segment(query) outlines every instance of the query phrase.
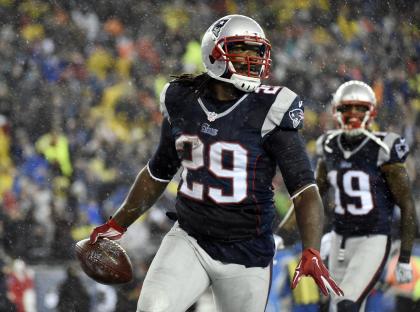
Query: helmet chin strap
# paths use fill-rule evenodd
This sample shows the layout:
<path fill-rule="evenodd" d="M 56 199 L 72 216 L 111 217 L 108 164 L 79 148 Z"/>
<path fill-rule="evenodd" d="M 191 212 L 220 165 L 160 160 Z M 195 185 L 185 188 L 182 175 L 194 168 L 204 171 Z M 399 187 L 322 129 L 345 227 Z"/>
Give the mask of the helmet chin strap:
<path fill-rule="evenodd" d="M 363 120 L 359 129 L 355 129 L 350 131 L 345 131 L 341 129 L 337 130 L 328 138 L 328 142 L 334 137 L 342 133 L 349 136 L 356 136 L 362 134 L 369 138 L 376 143 L 385 150 L 388 155 L 390 152 L 390 150 L 388 146 L 380 139 L 370 132 L 371 131 L 366 130 L 366 124 L 369 119 L 370 115 L 370 112 L 367 112 Z M 344 123 L 340 112 L 338 112 L 338 117 L 337 119 L 339 123 L 341 128 L 344 128 Z"/>
<path fill-rule="evenodd" d="M 253 92 L 260 86 L 261 82 L 260 78 L 247 77 L 240 75 L 236 74 L 232 74 L 231 78 L 229 79 L 214 75 L 211 71 L 206 72 L 213 78 L 220 81 L 226 82 L 232 84 L 238 89 L 245 92 Z"/>
<path fill-rule="evenodd" d="M 390 152 L 390 150 L 388 146 L 380 139 L 370 132 L 363 128 L 361 129 L 360 129 L 362 134 L 363 134 L 368 137 L 376 143 L 385 150 L 388 155 Z"/>
<path fill-rule="evenodd" d="M 231 78 L 230 77 L 231 82 L 234 86 L 240 90 L 247 92 L 253 92 L 260 86 L 261 82 L 260 78 L 246 77 L 241 75 L 235 74 L 233 74 Z"/>

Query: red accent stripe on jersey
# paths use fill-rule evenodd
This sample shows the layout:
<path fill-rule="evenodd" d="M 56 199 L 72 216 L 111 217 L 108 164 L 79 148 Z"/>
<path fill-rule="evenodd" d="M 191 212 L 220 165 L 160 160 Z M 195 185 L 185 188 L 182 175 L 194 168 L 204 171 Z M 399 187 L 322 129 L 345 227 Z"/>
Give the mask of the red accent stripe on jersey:
<path fill-rule="evenodd" d="M 373 288 L 380 277 L 381 274 L 384 268 L 390 252 L 391 243 L 391 239 L 389 235 L 388 237 L 385 252 L 382 261 L 370 282 L 369 282 L 367 286 L 363 291 L 361 295 L 357 300 L 356 303 L 358 304 L 359 308 L 363 301 L 368 295 Z"/>

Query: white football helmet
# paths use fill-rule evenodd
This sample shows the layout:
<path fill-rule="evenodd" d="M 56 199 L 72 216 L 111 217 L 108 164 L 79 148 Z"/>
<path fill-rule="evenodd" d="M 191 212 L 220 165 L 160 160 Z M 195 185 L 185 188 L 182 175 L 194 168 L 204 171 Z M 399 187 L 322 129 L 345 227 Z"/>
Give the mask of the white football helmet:
<path fill-rule="evenodd" d="M 202 59 L 208 75 L 215 79 L 233 84 L 237 88 L 246 92 L 253 92 L 261 83 L 261 79 L 268 77 L 271 64 L 270 54 L 271 50 L 271 46 L 269 42 L 266 38 L 263 30 L 257 22 L 250 18 L 242 15 L 228 15 L 218 20 L 210 26 L 204 35 L 201 43 Z M 245 51 L 253 51 L 254 55 L 235 52 L 234 48 L 239 46 L 240 44 Z"/>
<path fill-rule="evenodd" d="M 333 115 L 339 126 L 347 135 L 359 135 L 360 133 L 364 133 L 370 122 L 375 118 L 377 113 L 376 108 L 376 97 L 371 87 L 365 83 L 361 81 L 352 80 L 344 83 L 338 88 L 333 97 L 332 103 Z"/>

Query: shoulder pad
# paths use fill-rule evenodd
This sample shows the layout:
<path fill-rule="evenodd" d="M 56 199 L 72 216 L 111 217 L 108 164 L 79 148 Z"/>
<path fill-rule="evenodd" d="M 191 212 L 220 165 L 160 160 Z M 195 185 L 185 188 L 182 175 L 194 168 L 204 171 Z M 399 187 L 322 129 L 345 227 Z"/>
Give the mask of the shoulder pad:
<path fill-rule="evenodd" d="M 171 81 L 165 85 L 161 93 L 160 98 L 160 107 L 163 114 L 171 123 L 171 119 L 173 119 L 182 112 L 185 105 L 185 100 L 187 96 L 191 94 L 191 89 L 180 84 L 175 81 Z"/>
<path fill-rule="evenodd" d="M 384 149 L 380 149 L 378 155 L 377 165 L 380 166 L 386 163 L 404 162 L 408 155 L 409 151 L 409 147 L 404 138 L 397 134 L 392 132 L 387 133 L 383 133 L 385 134 L 382 141 L 385 145 L 389 147 L 390 152 L 388 154 Z"/>
<path fill-rule="evenodd" d="M 277 127 L 284 129 L 289 129 L 296 130 L 302 128 L 303 124 L 304 112 L 303 101 L 301 101 L 297 94 L 284 86 L 276 95 L 273 102 L 270 107 L 264 121 L 261 131 L 261 136 L 263 137 Z"/>
<path fill-rule="evenodd" d="M 329 145 L 331 141 L 343 132 L 340 128 L 335 130 L 328 130 L 326 133 L 319 137 L 316 143 L 316 156 L 322 157 L 326 154 L 323 152 L 332 153 L 334 148 Z"/>
<path fill-rule="evenodd" d="M 381 138 L 382 139 L 388 134 L 387 132 L 379 131 L 373 131 L 372 133 L 376 136 Z"/>
<path fill-rule="evenodd" d="M 332 140 L 340 134 L 342 133 L 342 130 L 338 129 L 339 130 L 329 130 L 319 137 L 316 142 L 316 156 L 321 157 L 325 156 L 325 152 L 330 153 L 333 151 L 329 144 Z"/>
<path fill-rule="evenodd" d="M 168 112 L 167 110 L 165 100 L 166 102 L 166 94 L 167 90 L 170 85 L 170 83 L 166 83 L 161 92 L 160 97 L 160 108 L 162 115 L 163 113 L 164 118 L 169 118 Z"/>
<path fill-rule="evenodd" d="M 324 155 L 324 145 L 326 134 L 322 134 L 324 135 L 319 136 L 317 140 L 316 141 L 316 156 L 321 157 Z"/>

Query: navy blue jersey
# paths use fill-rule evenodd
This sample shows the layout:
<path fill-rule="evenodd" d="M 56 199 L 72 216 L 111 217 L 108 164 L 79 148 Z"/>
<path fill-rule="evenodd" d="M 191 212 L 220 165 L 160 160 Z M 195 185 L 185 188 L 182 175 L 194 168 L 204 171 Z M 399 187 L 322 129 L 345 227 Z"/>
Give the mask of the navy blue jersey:
<path fill-rule="evenodd" d="M 385 133 L 379 132 L 373 133 L 382 143 L 384 147 L 367 137 L 351 148 L 347 149 L 343 147 L 342 135 L 334 135 L 333 131 L 320 137 L 317 142 L 317 154 L 325 161 L 329 184 L 334 188 L 334 230 L 338 233 L 345 236 L 354 236 L 374 234 L 389 234 L 391 229 L 392 214 L 395 203 L 384 176 L 381 171 L 381 166 L 394 163 L 403 163 L 408 155 L 408 147 L 404 139 L 394 133 Z"/>
<path fill-rule="evenodd" d="M 214 258 L 224 262 L 240 263 L 249 266 L 267 266 L 274 253 L 274 248 L 272 236 L 272 224 L 274 213 L 272 180 L 276 171 L 276 164 L 283 161 L 274 158 L 265 144 L 271 134 L 279 129 L 285 130 L 283 136 L 294 137 L 303 122 L 303 105 L 298 96 L 286 87 L 262 86 L 252 93 L 245 93 L 237 100 L 224 103 L 216 100 L 211 96 L 197 96 L 187 84 L 172 82 L 163 91 L 161 99 L 163 115 L 169 120 L 172 140 L 167 140 L 167 144 L 172 144 L 181 162 L 182 170 L 176 204 L 179 225 L 197 239 L 200 245 Z M 291 195 L 303 186 L 313 182 L 313 174 L 309 165 L 305 168 L 311 174 L 284 174 L 289 178 L 285 182 Z M 154 157 L 149 165 L 152 174 L 163 179 L 170 179 L 174 172 L 170 170 L 165 173 L 157 173 L 160 166 L 155 163 L 161 162 Z M 299 148 L 299 154 L 306 156 L 303 144 Z M 303 157 L 291 155 L 296 161 Z"/>

